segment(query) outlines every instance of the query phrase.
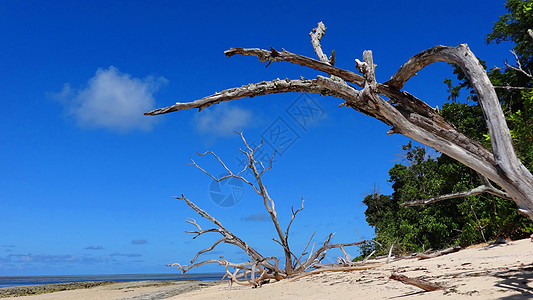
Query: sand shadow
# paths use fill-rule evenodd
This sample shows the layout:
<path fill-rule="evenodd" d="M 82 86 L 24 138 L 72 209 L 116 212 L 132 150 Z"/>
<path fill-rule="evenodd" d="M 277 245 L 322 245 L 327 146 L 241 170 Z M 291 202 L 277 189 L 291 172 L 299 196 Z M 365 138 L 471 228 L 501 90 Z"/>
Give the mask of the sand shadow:
<path fill-rule="evenodd" d="M 497 277 L 501 279 L 495 286 L 496 287 L 507 290 L 513 290 L 518 292 L 512 295 L 500 298 L 501 299 L 513 300 L 516 299 L 533 299 L 533 264 L 530 264 L 519 269 L 504 271 L 493 274 L 493 276 Z"/>
<path fill-rule="evenodd" d="M 422 291 L 411 292 L 404 294 L 396 296 L 390 297 L 387 299 L 398 299 L 408 297 L 414 296 L 416 295 L 428 293 L 428 292 L 422 290 Z"/>

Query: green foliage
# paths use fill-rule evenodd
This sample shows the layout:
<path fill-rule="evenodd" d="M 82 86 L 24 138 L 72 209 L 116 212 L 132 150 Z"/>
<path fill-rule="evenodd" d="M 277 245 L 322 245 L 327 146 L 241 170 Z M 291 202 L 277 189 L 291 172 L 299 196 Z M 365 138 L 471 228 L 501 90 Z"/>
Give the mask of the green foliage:
<path fill-rule="evenodd" d="M 522 108 L 509 114 L 507 118 L 507 122 L 510 128 L 511 135 L 513 139 L 515 149 L 522 162 L 529 170 L 533 170 L 533 92 L 523 92 Z"/>
<path fill-rule="evenodd" d="M 486 194 L 443 201 L 420 207 L 401 207 L 400 203 L 471 189 L 481 184 L 477 174 L 472 170 L 445 155 L 434 158 L 428 156 L 424 147 L 414 147 L 410 143 L 404 146 L 406 164 L 396 164 L 390 169 L 389 174 L 394 192 L 391 196 L 374 193 L 365 197 L 363 203 L 368 207 L 365 213 L 368 224 L 374 227 L 377 243 L 362 247 L 362 258 L 375 249 L 382 255 L 388 252 L 390 245 L 394 244 L 394 254 L 420 252 L 430 248 L 439 249 L 454 245 L 465 246 L 501 237 L 522 238 L 528 235 L 533 229 L 531 221 L 518 213 L 515 203 Z"/>
<path fill-rule="evenodd" d="M 493 27 L 493 31 L 486 36 L 487 43 L 496 42 L 494 43 L 499 43 L 503 41 L 511 41 L 515 43 L 514 49 L 523 65 L 526 69 L 533 69 L 533 41 L 526 31 L 529 29 L 533 29 L 533 12 L 532 14 L 533 2 L 530 0 L 507 0 L 505 6 L 510 13 L 500 16 L 498 20 Z"/>

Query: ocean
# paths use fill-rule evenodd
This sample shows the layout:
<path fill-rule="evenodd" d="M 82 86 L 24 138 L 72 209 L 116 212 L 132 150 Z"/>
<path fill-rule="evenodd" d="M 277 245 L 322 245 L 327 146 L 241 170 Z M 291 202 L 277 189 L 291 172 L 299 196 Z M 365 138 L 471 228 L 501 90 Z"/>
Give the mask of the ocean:
<path fill-rule="evenodd" d="M 165 280 L 190 280 L 209 281 L 220 280 L 224 275 L 224 273 L 192 273 L 180 274 L 167 273 L 163 274 L 128 274 L 94 275 L 76 275 L 54 276 L 0 276 L 0 287 L 18 286 L 42 284 L 67 283 L 70 282 L 98 281 L 113 281 L 117 282 L 134 281 L 139 281 L 152 280 L 156 281 Z"/>

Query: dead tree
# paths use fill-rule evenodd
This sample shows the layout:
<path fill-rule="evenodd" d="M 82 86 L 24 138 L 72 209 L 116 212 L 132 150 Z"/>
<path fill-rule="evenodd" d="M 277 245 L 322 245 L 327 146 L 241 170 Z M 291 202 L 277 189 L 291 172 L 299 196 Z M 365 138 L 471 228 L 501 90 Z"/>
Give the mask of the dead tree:
<path fill-rule="evenodd" d="M 329 244 L 334 234 L 330 234 L 321 247 L 314 251 L 314 247 L 307 253 L 307 249 L 314 235 L 312 234 L 301 254 L 297 256 L 293 253 L 288 242 L 290 228 L 297 214 L 304 209 L 304 200 L 302 199 L 301 208 L 292 211 L 292 216 L 284 232 L 278 220 L 274 201 L 269 195 L 267 189 L 262 180 L 263 174 L 271 169 L 273 160 L 276 154 L 276 150 L 270 160 L 269 164 L 266 168 L 262 161 L 257 161 L 254 157 L 255 153 L 262 144 L 254 148 L 250 147 L 242 133 L 239 133 L 245 146 L 245 150 L 240 150 L 246 157 L 247 164 L 241 172 L 235 173 L 211 150 L 198 155 L 203 156 L 209 154 L 216 158 L 228 174 L 221 177 L 215 177 L 204 169 L 191 159 L 193 165 L 217 182 L 230 178 L 234 178 L 242 181 L 248 185 L 260 196 L 274 226 L 278 236 L 274 241 L 281 245 L 284 251 L 285 264 L 284 268 L 280 267 L 278 257 L 265 257 L 222 225 L 222 223 L 203 210 L 183 195 L 174 198 L 185 201 L 189 207 L 202 217 L 215 224 L 217 228 L 204 229 L 193 219 L 185 221 L 195 226 L 197 230 L 185 232 L 195 234 L 194 239 L 201 235 L 208 233 L 217 233 L 222 236 L 209 247 L 198 251 L 188 266 L 177 263 L 169 265 L 177 267 L 184 273 L 193 268 L 210 263 L 217 263 L 225 267 L 226 275 L 230 277 L 230 282 L 245 285 L 260 286 L 263 281 L 272 279 L 279 280 L 300 275 L 311 269 L 322 267 L 319 263 L 324 259 L 328 249 L 340 248 L 347 258 L 348 256 L 343 247 L 362 245 L 371 241 L 336 244 Z M 224 257 L 196 262 L 200 255 L 212 251 L 220 243 L 227 243 L 241 248 L 249 257 L 250 261 L 239 263 L 228 262 Z M 334 269 L 323 269 L 327 271 L 344 271 L 354 267 L 348 262 L 345 267 L 338 267 Z M 242 175 L 250 170 L 254 180 L 252 182 Z M 235 268 L 232 273 L 228 268 Z M 302 258 L 309 254 L 306 260 Z"/>
<path fill-rule="evenodd" d="M 269 63 L 285 61 L 314 69 L 326 73 L 330 77 L 318 76 L 314 79 L 279 79 L 251 84 L 222 91 L 192 102 L 180 103 L 145 113 L 147 115 L 155 115 L 193 108 L 201 110 L 219 102 L 271 94 L 292 92 L 311 93 L 340 98 L 345 101 L 340 106 L 349 107 L 379 120 L 390 126 L 389 134 L 402 134 L 451 157 L 471 168 L 504 190 L 510 199 L 517 203 L 520 212 L 533 219 L 533 176 L 519 160 L 514 150 L 509 130 L 495 91 L 484 69 L 465 43 L 456 47 L 436 46 L 413 56 L 385 83 L 376 82 L 372 51 L 363 51 L 363 61 L 356 60 L 356 67 L 363 76 L 334 66 L 335 58 L 334 51 L 329 59 L 323 52 L 320 41 L 325 32 L 325 25 L 321 22 L 310 34 L 312 44 L 319 60 L 295 54 L 285 50 L 248 48 L 232 48 L 224 52 L 228 58 L 236 54 L 256 56 L 261 62 Z M 446 62 L 461 67 L 476 92 L 489 132 L 492 148 L 491 150 L 460 132 L 456 127 L 448 122 L 434 109 L 421 100 L 401 89 L 405 83 L 421 69 L 435 62 Z M 485 184 L 479 188 L 486 191 L 495 191 L 492 187 Z"/>

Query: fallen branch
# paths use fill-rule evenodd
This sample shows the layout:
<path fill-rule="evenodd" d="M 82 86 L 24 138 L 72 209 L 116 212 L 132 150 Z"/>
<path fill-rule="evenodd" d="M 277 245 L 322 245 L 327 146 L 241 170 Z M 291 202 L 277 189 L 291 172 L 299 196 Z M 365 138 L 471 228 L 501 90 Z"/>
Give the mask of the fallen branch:
<path fill-rule="evenodd" d="M 428 281 L 423 280 L 414 278 L 410 278 L 404 275 L 393 274 L 388 278 L 399 281 L 405 284 L 413 285 L 422 289 L 425 291 L 433 291 L 443 289 L 443 287 L 437 284 L 428 282 Z"/>
<path fill-rule="evenodd" d="M 418 254 L 414 257 L 416 257 L 420 260 L 428 259 L 433 258 L 444 255 L 456 252 L 460 250 L 462 248 L 459 246 L 455 246 L 443 250 L 437 251 L 431 254 L 421 253 Z"/>

